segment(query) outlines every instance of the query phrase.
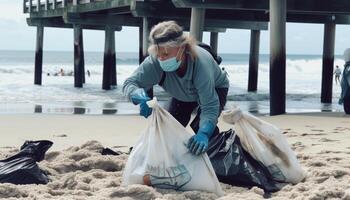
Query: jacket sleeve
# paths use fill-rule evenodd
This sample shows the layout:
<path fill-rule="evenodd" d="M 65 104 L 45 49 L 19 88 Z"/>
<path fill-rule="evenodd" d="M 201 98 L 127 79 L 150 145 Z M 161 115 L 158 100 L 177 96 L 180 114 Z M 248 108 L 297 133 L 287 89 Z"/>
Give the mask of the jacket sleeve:
<path fill-rule="evenodd" d="M 129 101 L 130 99 L 130 95 L 135 89 L 139 88 L 143 88 L 148 89 L 155 85 L 159 82 L 161 76 L 161 72 L 159 65 L 153 57 L 149 56 L 148 56 L 133 73 L 130 77 L 126 79 L 123 85 L 123 94 L 128 97 Z"/>
<path fill-rule="evenodd" d="M 219 111 L 219 104 L 220 106 L 219 99 L 217 93 L 215 89 L 215 82 L 213 74 L 211 70 L 213 67 L 208 65 L 217 65 L 210 60 L 209 62 L 197 62 L 195 67 L 194 76 L 194 85 L 197 90 L 199 100 L 198 101 L 201 111 L 200 118 L 200 122 L 199 126 L 202 127 L 205 122 L 209 121 L 215 125 L 216 125 L 218 121 Z"/>

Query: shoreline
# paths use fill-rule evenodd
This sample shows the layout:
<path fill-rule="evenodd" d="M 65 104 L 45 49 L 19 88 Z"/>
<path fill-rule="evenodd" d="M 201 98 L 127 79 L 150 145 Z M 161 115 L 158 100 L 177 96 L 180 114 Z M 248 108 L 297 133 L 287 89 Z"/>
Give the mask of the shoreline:
<path fill-rule="evenodd" d="M 115 115 L 122 116 L 137 115 L 139 112 L 139 107 L 132 104 L 132 103 L 124 101 L 110 102 L 99 102 L 79 101 L 74 102 L 63 102 L 41 103 L 0 103 L 0 115 L 7 114 L 57 114 L 76 115 L 74 114 L 83 115 Z M 320 103 L 316 104 L 310 103 L 301 105 L 297 105 L 299 101 L 286 101 L 286 114 L 311 113 L 327 112 L 333 113 L 344 112 L 341 105 L 335 103 L 331 104 L 324 104 Z M 228 101 L 224 109 L 230 109 L 234 104 L 242 109 L 241 110 L 250 112 L 250 113 L 258 116 L 263 115 L 269 115 L 269 101 Z M 164 107 L 167 107 L 168 101 L 160 99 L 159 103 Z"/>

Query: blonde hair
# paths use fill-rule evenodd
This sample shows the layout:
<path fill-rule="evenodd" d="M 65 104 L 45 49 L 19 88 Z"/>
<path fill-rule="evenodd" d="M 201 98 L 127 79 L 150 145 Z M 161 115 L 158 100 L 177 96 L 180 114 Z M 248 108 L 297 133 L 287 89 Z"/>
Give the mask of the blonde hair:
<path fill-rule="evenodd" d="M 161 46 L 174 47 L 178 47 L 185 46 L 185 51 L 189 52 L 192 58 L 193 59 L 197 57 L 197 54 L 195 50 L 195 47 L 197 43 L 196 40 L 187 34 L 183 33 L 183 28 L 180 26 L 174 21 L 165 21 L 159 23 L 152 27 L 149 37 L 150 45 L 148 49 L 148 52 L 150 55 L 157 56 L 158 52 L 158 47 Z M 170 36 L 171 35 L 179 35 L 179 36 L 163 42 L 157 42 L 158 39 L 163 38 Z"/>

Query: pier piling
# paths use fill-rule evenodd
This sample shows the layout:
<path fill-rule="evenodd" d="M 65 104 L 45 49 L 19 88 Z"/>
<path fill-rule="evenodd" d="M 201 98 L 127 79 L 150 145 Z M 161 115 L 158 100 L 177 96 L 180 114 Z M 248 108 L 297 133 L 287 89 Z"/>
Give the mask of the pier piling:
<path fill-rule="evenodd" d="M 332 97 L 333 75 L 334 56 L 335 38 L 335 33 L 336 27 L 335 23 L 326 23 L 324 26 L 324 41 L 323 52 L 322 73 L 322 81 L 321 98 L 321 102 L 324 103 L 331 103 L 332 101 Z"/>
<path fill-rule="evenodd" d="M 116 66 L 115 45 L 115 32 L 113 28 L 109 26 L 106 26 L 105 33 L 105 46 L 104 53 L 103 72 L 102 89 L 107 90 L 111 89 L 111 85 L 116 85 Z"/>
<path fill-rule="evenodd" d="M 286 96 L 285 98 L 286 90 L 286 8 L 287 4 L 286 0 L 270 0 L 270 115 L 277 115 L 285 113 L 286 102 Z"/>
<path fill-rule="evenodd" d="M 43 43 L 44 31 L 44 27 L 42 26 L 37 26 L 37 33 L 36 44 L 35 63 L 34 82 L 34 84 L 39 85 L 43 84 L 42 83 L 42 69 L 43 51 Z"/>
<path fill-rule="evenodd" d="M 258 74 L 259 56 L 260 36 L 260 31 L 258 30 L 251 30 L 250 46 L 249 65 L 248 85 L 248 91 L 251 92 L 255 92 L 257 91 L 258 81 Z"/>
<path fill-rule="evenodd" d="M 218 34 L 220 33 L 216 32 L 211 32 L 210 37 L 210 45 L 213 52 L 217 54 L 218 52 Z"/>
<path fill-rule="evenodd" d="M 80 25 L 74 25 L 74 71 L 74 86 L 80 88 L 84 87 L 83 86 L 84 78 L 83 76 L 85 76 L 84 69 L 84 59 L 83 40 L 83 33 L 82 29 Z"/>
<path fill-rule="evenodd" d="M 190 35 L 194 37 L 197 41 L 202 42 L 203 33 L 204 27 L 205 9 L 199 8 L 192 8 L 191 11 L 190 31 Z"/>

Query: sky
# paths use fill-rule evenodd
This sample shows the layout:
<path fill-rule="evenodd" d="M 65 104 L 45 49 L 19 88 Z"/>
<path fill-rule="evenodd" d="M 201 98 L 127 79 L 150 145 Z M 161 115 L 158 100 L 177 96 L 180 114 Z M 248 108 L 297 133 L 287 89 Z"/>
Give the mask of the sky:
<path fill-rule="evenodd" d="M 0 50 L 35 50 L 36 36 L 36 27 L 29 27 L 26 23 L 26 18 L 30 16 L 22 12 L 23 0 L 0 0 Z M 324 25 L 320 24 L 311 24 L 287 23 L 286 38 L 287 43 L 286 46 L 287 54 L 322 54 L 323 50 L 323 30 Z M 250 31 L 238 29 L 227 29 L 225 33 L 219 33 L 218 53 L 249 53 L 250 41 Z M 73 29 L 45 28 L 44 37 L 44 51 L 73 51 Z M 138 52 L 138 28 L 134 27 L 123 27 L 122 31 L 116 33 L 116 52 Z M 84 51 L 104 51 L 104 31 L 84 30 Z M 341 55 L 345 49 L 350 47 L 350 25 L 337 25 L 336 30 L 335 54 Z M 262 31 L 260 41 L 260 53 L 265 54 L 269 54 L 269 31 Z M 209 43 L 209 33 L 204 33 L 203 41 Z"/>

